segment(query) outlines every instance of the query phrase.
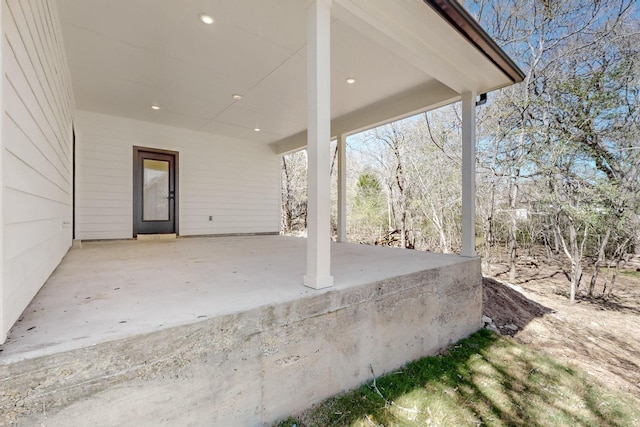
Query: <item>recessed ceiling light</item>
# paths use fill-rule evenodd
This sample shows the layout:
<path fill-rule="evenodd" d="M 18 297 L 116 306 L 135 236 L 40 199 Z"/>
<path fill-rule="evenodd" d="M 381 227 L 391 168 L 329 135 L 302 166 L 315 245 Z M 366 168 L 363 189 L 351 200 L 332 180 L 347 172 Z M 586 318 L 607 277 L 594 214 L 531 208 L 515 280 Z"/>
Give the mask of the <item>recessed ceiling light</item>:
<path fill-rule="evenodd" d="M 211 16 L 204 13 L 200 13 L 198 16 L 200 20 L 204 23 L 208 25 L 210 25 L 214 23 L 214 19 Z"/>
<path fill-rule="evenodd" d="M 157 105 L 152 105 L 149 107 L 153 110 L 160 110 L 160 107 Z"/>
<path fill-rule="evenodd" d="M 234 100 L 238 100 L 242 99 L 242 95 L 237 94 L 233 94 L 232 97 Z"/>
<path fill-rule="evenodd" d="M 356 79 L 354 78 L 347 78 L 346 81 L 346 83 L 350 84 L 354 84 L 356 81 Z"/>
<path fill-rule="evenodd" d="M 261 130 L 261 129 L 257 127 L 253 129 L 255 132 L 260 132 Z"/>

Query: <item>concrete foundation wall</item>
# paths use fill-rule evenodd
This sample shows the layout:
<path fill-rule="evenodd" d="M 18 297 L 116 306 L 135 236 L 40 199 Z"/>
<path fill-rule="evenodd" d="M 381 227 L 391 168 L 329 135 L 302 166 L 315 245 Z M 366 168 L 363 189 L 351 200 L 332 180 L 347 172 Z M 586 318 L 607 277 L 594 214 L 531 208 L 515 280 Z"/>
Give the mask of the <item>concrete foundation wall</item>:
<path fill-rule="evenodd" d="M 208 235 L 238 233 L 278 232 L 280 219 L 279 158 L 270 147 L 231 138 L 78 110 L 76 125 L 76 195 L 76 238 L 81 240 L 131 238 L 133 234 L 133 146 L 179 151 L 178 225 L 180 235 Z"/>
<path fill-rule="evenodd" d="M 47 357 L 0 366 L 0 376 L 4 381 L 0 401 L 5 417 L 0 423 L 14 421 L 18 426 L 45 425 L 49 427 L 75 425 L 114 426 L 122 425 L 159 426 L 263 426 L 371 379 L 370 365 L 378 375 L 391 371 L 414 359 L 431 354 L 481 328 L 482 293 L 479 258 L 344 290 L 334 289 L 291 302 L 257 308 L 246 312 L 209 319 L 201 322 Z"/>

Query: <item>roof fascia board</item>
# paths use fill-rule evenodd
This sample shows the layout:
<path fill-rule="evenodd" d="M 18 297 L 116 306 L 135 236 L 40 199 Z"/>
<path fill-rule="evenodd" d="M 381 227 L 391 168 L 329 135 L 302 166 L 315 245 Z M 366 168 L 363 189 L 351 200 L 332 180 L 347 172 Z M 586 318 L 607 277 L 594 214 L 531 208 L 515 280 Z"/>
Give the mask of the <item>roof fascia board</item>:
<path fill-rule="evenodd" d="M 523 81 L 525 74 L 515 63 L 497 44 L 467 11 L 455 0 L 423 0 L 464 37 L 478 49 L 508 77 L 515 83 Z"/>

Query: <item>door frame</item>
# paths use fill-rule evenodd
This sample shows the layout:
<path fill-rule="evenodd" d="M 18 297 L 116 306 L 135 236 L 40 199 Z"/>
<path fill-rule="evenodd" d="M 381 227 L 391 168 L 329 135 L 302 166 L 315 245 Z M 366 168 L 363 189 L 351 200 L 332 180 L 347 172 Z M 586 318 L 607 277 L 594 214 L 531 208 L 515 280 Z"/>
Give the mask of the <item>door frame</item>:
<path fill-rule="evenodd" d="M 137 212 L 136 204 L 136 200 L 141 200 L 142 196 L 141 189 L 138 184 L 138 175 L 141 171 L 137 160 L 140 152 L 145 152 L 157 154 L 173 156 L 174 160 L 173 164 L 174 174 L 174 231 L 176 235 L 179 235 L 179 152 L 148 147 L 133 146 L 133 185 L 132 202 L 133 238 L 137 237 L 138 233 L 138 224 L 136 216 Z"/>

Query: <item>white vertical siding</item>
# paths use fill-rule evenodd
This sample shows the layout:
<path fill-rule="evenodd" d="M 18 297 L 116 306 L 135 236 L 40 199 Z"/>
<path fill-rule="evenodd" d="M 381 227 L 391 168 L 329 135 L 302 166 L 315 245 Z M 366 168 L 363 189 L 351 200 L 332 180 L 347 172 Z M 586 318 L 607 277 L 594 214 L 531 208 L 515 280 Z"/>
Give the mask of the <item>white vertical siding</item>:
<path fill-rule="evenodd" d="M 76 182 L 77 196 L 76 219 L 76 238 L 81 239 L 104 239 L 131 238 L 133 231 L 133 146 L 138 146 L 169 150 L 179 152 L 179 235 L 196 235 L 238 233 L 279 232 L 279 182 L 278 157 L 270 147 L 221 136 L 88 112 L 78 111 L 76 115 Z"/>
<path fill-rule="evenodd" d="M 2 233 L 2 268 L 0 290 L 2 313 L 0 317 L 0 342 L 4 341 L 8 330 L 57 265 L 71 244 L 72 234 L 72 127 L 73 107 L 69 74 L 64 54 L 55 3 L 50 0 L 2 0 L 2 7 L 2 135 L 0 160 L 2 164 L 1 196 L 4 207 L 1 227 Z"/>

